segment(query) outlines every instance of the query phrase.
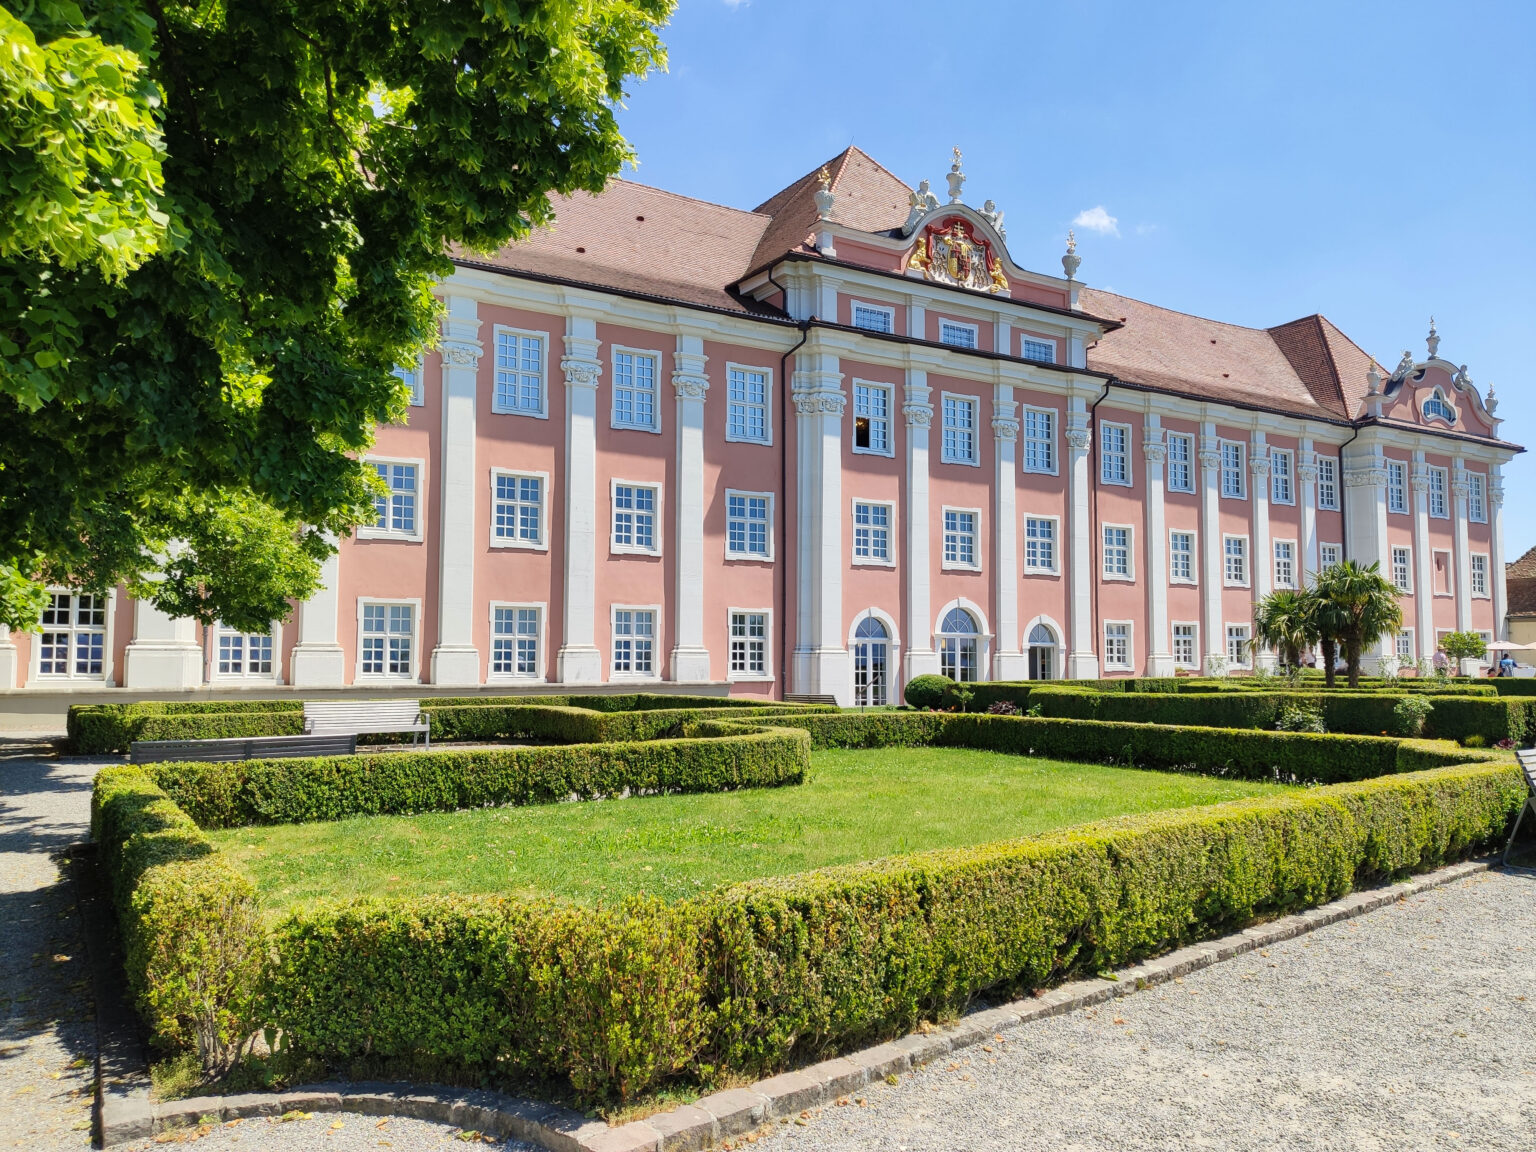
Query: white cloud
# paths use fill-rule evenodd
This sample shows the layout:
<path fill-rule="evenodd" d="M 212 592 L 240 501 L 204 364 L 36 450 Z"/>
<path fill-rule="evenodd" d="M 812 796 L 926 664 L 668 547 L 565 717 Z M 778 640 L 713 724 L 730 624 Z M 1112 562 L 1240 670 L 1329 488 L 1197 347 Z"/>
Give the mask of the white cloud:
<path fill-rule="evenodd" d="M 734 10 L 742 7 L 749 6 L 751 0 L 722 0 L 725 6 Z"/>
<path fill-rule="evenodd" d="M 1160 230 L 1160 225 L 1153 223 L 1142 223 L 1135 226 L 1134 231 L 1137 236 L 1144 236 L 1154 234 Z"/>
<path fill-rule="evenodd" d="M 1119 236 L 1118 219 L 1108 213 L 1103 206 L 1099 205 L 1081 212 L 1072 221 L 1073 226 L 1108 235 Z"/>

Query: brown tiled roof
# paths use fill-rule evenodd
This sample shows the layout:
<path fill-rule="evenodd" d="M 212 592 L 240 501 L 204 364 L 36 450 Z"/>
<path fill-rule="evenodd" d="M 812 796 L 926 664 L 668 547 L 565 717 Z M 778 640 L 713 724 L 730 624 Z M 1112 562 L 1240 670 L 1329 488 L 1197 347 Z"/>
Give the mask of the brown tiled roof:
<path fill-rule="evenodd" d="M 1513 616 L 1536 616 L 1536 578 L 1530 577 L 1507 579 L 1507 614 Z"/>
<path fill-rule="evenodd" d="M 1506 564 L 1506 577 L 1513 578 L 1536 577 L 1536 547 L 1533 547 L 1517 559 Z"/>
<path fill-rule="evenodd" d="M 1266 330 L 1316 403 L 1336 416 L 1349 416 L 1340 385 L 1338 370 L 1319 315 L 1312 315 Z"/>
<path fill-rule="evenodd" d="M 831 221 L 867 232 L 883 232 L 903 224 L 909 212 L 911 188 L 857 147 L 849 147 L 758 206 L 754 212 L 772 217 L 772 224 L 765 230 L 751 265 L 758 268 L 788 252 L 809 250 L 807 243 L 818 217 L 813 195 L 819 189 L 819 174 L 823 167 L 828 171 L 831 189 L 835 194 Z"/>

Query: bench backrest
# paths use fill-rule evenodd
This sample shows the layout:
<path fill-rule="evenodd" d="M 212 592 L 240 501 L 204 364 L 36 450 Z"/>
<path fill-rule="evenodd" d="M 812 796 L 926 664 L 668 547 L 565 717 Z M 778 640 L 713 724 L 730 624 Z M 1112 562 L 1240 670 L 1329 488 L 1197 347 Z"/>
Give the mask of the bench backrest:
<path fill-rule="evenodd" d="M 1523 749 L 1516 754 L 1525 776 L 1526 781 L 1532 792 L 1536 794 L 1536 749 Z"/>
<path fill-rule="evenodd" d="M 381 701 L 338 701 L 306 702 L 304 706 L 305 724 L 311 733 L 342 733 L 363 734 L 418 729 L 421 712 L 419 700 L 385 700 Z"/>
<path fill-rule="evenodd" d="M 351 733 L 317 736 L 288 736 L 191 740 L 134 741 L 130 746 L 130 762 L 140 764 L 180 761 L 223 762 L 256 759 L 356 754 L 356 736 Z"/>

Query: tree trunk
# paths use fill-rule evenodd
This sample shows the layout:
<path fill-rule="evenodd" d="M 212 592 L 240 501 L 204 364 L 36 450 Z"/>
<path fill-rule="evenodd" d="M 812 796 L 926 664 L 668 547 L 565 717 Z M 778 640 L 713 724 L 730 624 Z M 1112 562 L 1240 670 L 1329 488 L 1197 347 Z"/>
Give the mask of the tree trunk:
<path fill-rule="evenodd" d="M 1361 646 L 1358 640 L 1351 638 L 1346 641 L 1346 654 L 1348 685 L 1351 689 L 1358 688 L 1359 684 L 1361 652 Z"/>
<path fill-rule="evenodd" d="M 1325 637 L 1320 642 L 1321 650 L 1324 663 L 1325 679 L 1325 686 L 1331 689 L 1335 686 L 1336 675 L 1335 670 L 1335 665 L 1337 654 L 1337 647 L 1335 639 Z"/>

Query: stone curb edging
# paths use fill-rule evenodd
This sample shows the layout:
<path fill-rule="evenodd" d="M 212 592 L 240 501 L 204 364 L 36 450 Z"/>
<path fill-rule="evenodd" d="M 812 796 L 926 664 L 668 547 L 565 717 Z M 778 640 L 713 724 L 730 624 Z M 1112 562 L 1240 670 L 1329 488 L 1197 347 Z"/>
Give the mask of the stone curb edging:
<path fill-rule="evenodd" d="M 193 1098 L 156 1105 L 142 1091 L 126 1092 L 98 1083 L 99 1130 L 102 1147 L 150 1137 L 167 1129 L 293 1112 L 345 1112 L 421 1119 L 531 1143 L 556 1152 L 701 1152 L 717 1142 L 832 1101 L 891 1075 L 915 1069 L 949 1052 L 984 1042 L 1009 1028 L 1091 1006 L 1178 978 L 1218 962 L 1386 907 L 1405 898 L 1494 868 L 1496 858 L 1454 864 L 1395 885 L 1353 893 L 1336 901 L 1200 944 L 1192 945 L 1120 971 L 1114 977 L 1076 981 L 1002 1007 L 974 1012 L 948 1025 L 765 1079 L 747 1087 L 718 1092 L 676 1109 L 615 1127 L 564 1108 L 490 1091 L 465 1091 L 386 1083 L 324 1083 L 282 1092 Z"/>

